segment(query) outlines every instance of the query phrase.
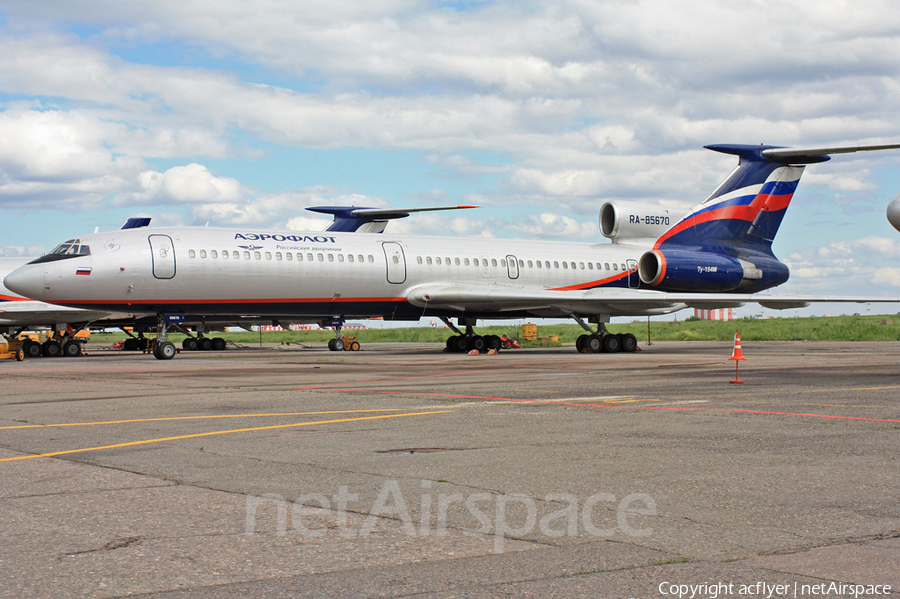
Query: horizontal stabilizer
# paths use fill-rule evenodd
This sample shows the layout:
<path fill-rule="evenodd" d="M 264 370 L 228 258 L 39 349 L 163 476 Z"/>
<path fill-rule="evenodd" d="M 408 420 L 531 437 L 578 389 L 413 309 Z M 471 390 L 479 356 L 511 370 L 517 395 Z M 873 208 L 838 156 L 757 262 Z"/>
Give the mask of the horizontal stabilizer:
<path fill-rule="evenodd" d="M 900 149 L 900 144 L 860 145 L 817 148 L 804 148 L 800 149 L 763 145 L 729 144 L 704 145 L 704 148 L 721 153 L 736 155 L 743 159 L 755 161 L 782 164 L 809 164 L 828 161 L 832 154 L 854 153 L 855 152 Z"/>

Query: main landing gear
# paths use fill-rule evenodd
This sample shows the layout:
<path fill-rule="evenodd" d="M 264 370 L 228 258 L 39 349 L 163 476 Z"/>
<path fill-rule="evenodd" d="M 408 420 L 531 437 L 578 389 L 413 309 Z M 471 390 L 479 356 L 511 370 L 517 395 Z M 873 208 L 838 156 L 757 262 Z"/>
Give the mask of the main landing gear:
<path fill-rule="evenodd" d="M 502 348 L 502 341 L 500 337 L 495 335 L 480 336 L 475 334 L 473 329 L 474 321 L 471 324 L 464 319 L 458 319 L 459 324 L 466 327 L 465 333 L 461 332 L 457 327 L 453 325 L 449 318 L 441 317 L 441 320 L 452 330 L 458 334 L 448 338 L 446 344 L 447 351 L 451 353 L 466 353 L 473 350 L 481 352 L 485 352 L 489 350 L 498 350 Z"/>
<path fill-rule="evenodd" d="M 73 328 L 60 336 L 55 332 L 54 337 L 42 343 L 29 338 L 25 340 L 22 348 L 25 356 L 30 358 L 45 357 L 77 357 L 82 355 L 83 351 L 83 345 L 81 341 L 74 336 L 88 325 L 86 324 L 75 328 Z"/>
<path fill-rule="evenodd" d="M 226 342 L 224 338 L 218 337 L 211 338 L 204 336 L 202 326 L 196 331 L 196 336 L 192 335 L 190 330 L 184 326 L 175 325 L 179 330 L 187 336 L 182 343 L 182 348 L 186 351 L 221 351 L 226 349 Z"/>
<path fill-rule="evenodd" d="M 579 316 L 572 315 L 572 317 L 587 333 L 580 336 L 576 339 L 576 348 L 579 353 L 596 353 L 633 352 L 637 350 L 637 338 L 631 334 L 611 334 L 606 329 L 606 324 L 601 318 L 597 317 L 597 331 L 593 331 Z"/>

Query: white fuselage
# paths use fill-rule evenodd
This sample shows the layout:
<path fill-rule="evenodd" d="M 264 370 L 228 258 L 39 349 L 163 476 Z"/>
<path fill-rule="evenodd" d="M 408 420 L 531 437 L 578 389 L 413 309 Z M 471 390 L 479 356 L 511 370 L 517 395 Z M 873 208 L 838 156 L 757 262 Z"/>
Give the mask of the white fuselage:
<path fill-rule="evenodd" d="M 30 265 L 16 274 L 27 272 L 35 299 L 66 305 L 125 311 L 248 314 L 318 317 L 336 316 L 357 317 L 393 315 L 399 318 L 416 318 L 445 311 L 428 311 L 407 302 L 411 293 L 424 284 L 516 290 L 580 290 L 592 288 L 626 288 L 638 286 L 635 262 L 650 245 L 398 236 L 379 234 L 323 232 L 258 232 L 236 229 L 185 228 L 131 229 L 82 236 L 78 242 L 91 252 Z M 26 277 L 17 278 L 21 289 Z"/>

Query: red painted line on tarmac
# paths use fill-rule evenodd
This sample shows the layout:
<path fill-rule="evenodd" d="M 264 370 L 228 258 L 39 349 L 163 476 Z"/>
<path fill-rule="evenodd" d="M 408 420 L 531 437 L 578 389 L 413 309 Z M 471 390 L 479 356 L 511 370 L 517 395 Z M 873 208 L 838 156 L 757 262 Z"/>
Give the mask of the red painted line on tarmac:
<path fill-rule="evenodd" d="M 421 392 L 412 390 L 397 391 L 385 390 L 372 390 L 318 387 L 296 387 L 295 390 L 308 390 L 395 395 L 415 395 L 456 399 L 465 399 L 543 404 L 552 404 L 585 407 L 595 407 L 613 409 L 690 411 L 724 412 L 820 418 L 896 423 L 900 423 L 900 419 L 886 419 L 863 417 L 807 413 L 797 413 L 728 408 L 675 407 L 671 406 L 644 406 L 597 404 L 547 400 L 531 400 L 527 399 L 469 395 L 447 394 Z"/>
<path fill-rule="evenodd" d="M 378 383 L 384 383 L 404 381 L 433 378 L 465 375 L 484 372 L 484 370 L 472 370 L 459 372 L 438 374 L 396 378 L 370 381 L 366 381 L 358 383 L 347 383 L 351 385 L 355 384 L 368 385 Z M 320 388 L 316 386 L 308 386 L 306 387 L 299 387 L 294 389 L 301 390 L 314 390 Z M 332 389 L 324 389 L 328 391 Z"/>

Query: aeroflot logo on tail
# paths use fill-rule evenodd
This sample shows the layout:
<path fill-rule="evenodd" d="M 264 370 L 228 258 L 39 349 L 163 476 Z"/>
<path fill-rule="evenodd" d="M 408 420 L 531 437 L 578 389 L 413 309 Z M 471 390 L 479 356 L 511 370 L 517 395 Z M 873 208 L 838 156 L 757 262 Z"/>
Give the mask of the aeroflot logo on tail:
<path fill-rule="evenodd" d="M 248 234 L 235 234 L 235 239 L 255 241 L 257 240 L 262 241 L 266 240 L 281 241 L 306 242 L 323 243 L 335 243 L 335 238 L 327 236 L 312 236 L 269 234 L 259 234 L 252 233 Z"/>

